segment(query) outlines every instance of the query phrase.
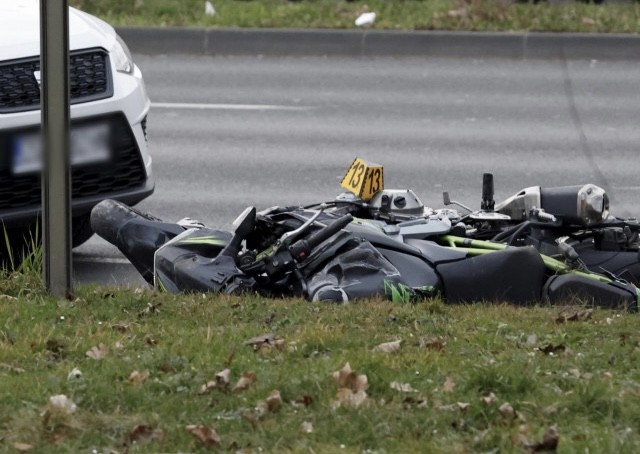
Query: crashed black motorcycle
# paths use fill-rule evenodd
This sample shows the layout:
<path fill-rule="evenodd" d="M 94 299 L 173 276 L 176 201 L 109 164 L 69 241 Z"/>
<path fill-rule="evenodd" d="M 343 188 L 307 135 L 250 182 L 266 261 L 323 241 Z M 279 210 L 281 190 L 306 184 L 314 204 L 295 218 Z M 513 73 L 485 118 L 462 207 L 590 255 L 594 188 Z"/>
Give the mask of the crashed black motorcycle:
<path fill-rule="evenodd" d="M 531 246 L 546 256 L 559 260 L 569 267 L 614 276 L 640 286 L 640 224 L 636 218 L 623 219 L 610 215 L 608 194 L 603 189 L 593 184 L 546 188 L 537 186 L 526 188 L 498 203 L 494 200 L 493 175 L 484 173 L 480 209 L 474 210 L 459 202 L 451 200 L 447 191 L 443 195 L 443 208 L 435 209 L 424 206 L 412 190 L 382 189 L 366 200 L 349 191 L 328 202 L 337 213 L 349 213 L 359 218 L 375 221 L 386 234 L 404 242 L 404 238 L 429 239 L 444 245 L 485 249 L 501 249 L 505 246 Z"/>
<path fill-rule="evenodd" d="M 639 291 L 634 285 L 609 274 L 594 273 L 577 260 L 572 264 L 542 254 L 532 246 L 512 245 L 458 236 L 470 230 L 466 225 L 455 224 L 442 212 L 425 216 L 424 206 L 410 214 L 406 194 L 404 201 L 370 183 L 381 204 L 377 209 L 375 199 L 340 197 L 330 203 L 307 207 L 275 207 L 259 212 L 251 206 L 235 221 L 233 232 L 208 228 L 190 219 L 168 223 L 112 200 L 103 201 L 93 209 L 91 220 L 94 231 L 119 248 L 148 282 L 157 288 L 171 292 L 221 292 L 228 293 L 257 292 L 270 296 L 301 296 L 313 301 L 347 302 L 354 299 L 381 296 L 396 301 L 408 301 L 426 297 L 439 296 L 449 303 L 480 301 L 498 301 L 524 305 L 542 302 L 565 303 L 575 300 L 591 305 L 637 310 Z M 368 209 L 369 215 L 357 218 L 363 209 Z"/>

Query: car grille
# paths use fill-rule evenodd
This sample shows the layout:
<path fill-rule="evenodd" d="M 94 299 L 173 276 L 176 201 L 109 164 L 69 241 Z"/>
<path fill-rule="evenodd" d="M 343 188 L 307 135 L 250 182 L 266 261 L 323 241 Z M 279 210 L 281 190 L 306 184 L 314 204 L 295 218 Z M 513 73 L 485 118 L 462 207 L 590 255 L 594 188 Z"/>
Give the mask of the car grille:
<path fill-rule="evenodd" d="M 103 163 L 98 164 L 77 166 L 72 169 L 72 199 L 100 195 L 106 196 L 121 191 L 136 188 L 145 183 L 146 179 L 146 172 L 135 139 L 126 119 L 122 113 L 108 116 L 73 122 L 72 125 L 107 121 L 111 123 L 111 129 L 114 140 L 112 147 L 114 155 L 112 160 L 107 166 Z M 10 160 L 4 155 L 0 167 L 0 210 L 13 209 L 41 205 L 41 177 L 39 173 L 20 175 L 12 175 L 10 168 Z M 9 139 L 9 134 L 1 134 L 0 139 L 0 148 L 8 147 Z"/>
<path fill-rule="evenodd" d="M 86 102 L 107 98 L 113 95 L 109 59 L 107 52 L 101 49 L 91 49 L 70 53 L 69 87 L 71 104 Z M 40 64 L 39 57 L 0 63 L 0 113 L 8 113 L 32 110 L 40 109 L 40 90 L 34 72 L 40 70 Z"/>

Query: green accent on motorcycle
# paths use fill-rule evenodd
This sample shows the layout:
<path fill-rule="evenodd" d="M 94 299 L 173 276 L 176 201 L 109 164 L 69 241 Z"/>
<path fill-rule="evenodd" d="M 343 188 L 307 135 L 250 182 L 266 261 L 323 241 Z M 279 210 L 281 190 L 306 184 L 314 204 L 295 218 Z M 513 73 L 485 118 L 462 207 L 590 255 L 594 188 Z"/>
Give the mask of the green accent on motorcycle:
<path fill-rule="evenodd" d="M 393 282 L 388 280 L 384 280 L 384 294 L 391 298 L 392 302 L 397 303 L 407 303 L 412 301 L 414 296 L 413 290 L 408 286 L 404 284 L 398 283 Z"/>
<path fill-rule="evenodd" d="M 461 251 L 473 256 L 486 254 L 507 249 L 510 246 L 500 243 L 496 243 L 483 240 L 475 240 L 463 237 L 459 237 L 451 235 L 445 235 L 440 239 L 449 247 Z M 544 264 L 547 268 L 559 274 L 565 274 L 569 273 L 578 275 L 604 283 L 609 283 L 613 280 L 606 276 L 588 271 L 584 271 L 573 269 L 568 266 L 563 262 L 546 255 L 540 254 Z"/>
<path fill-rule="evenodd" d="M 257 255 L 255 260 L 256 262 L 262 260 L 266 259 L 265 258 L 270 256 L 274 254 L 273 253 L 275 246 L 270 246 L 270 247 L 261 252 Z"/>
<path fill-rule="evenodd" d="M 155 286 L 160 292 L 164 293 L 168 293 L 168 291 L 165 285 L 160 278 L 156 275 L 155 280 Z"/>
<path fill-rule="evenodd" d="M 211 245 L 224 247 L 228 243 L 224 240 L 213 236 L 203 236 L 205 237 L 187 238 L 178 242 L 178 244 L 207 244 Z"/>
<path fill-rule="evenodd" d="M 433 297 L 437 295 L 437 290 L 435 286 L 427 285 L 426 285 L 419 288 L 413 289 L 417 292 L 422 296 L 425 297 Z"/>

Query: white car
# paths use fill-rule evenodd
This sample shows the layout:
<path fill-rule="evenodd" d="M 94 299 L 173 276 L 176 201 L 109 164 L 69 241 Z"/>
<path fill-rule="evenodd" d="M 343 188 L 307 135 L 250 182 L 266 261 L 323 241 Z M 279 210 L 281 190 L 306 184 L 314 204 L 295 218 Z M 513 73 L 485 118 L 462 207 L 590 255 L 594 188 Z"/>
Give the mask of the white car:
<path fill-rule="evenodd" d="M 129 50 L 111 26 L 97 18 L 71 7 L 69 12 L 71 133 L 73 240 L 74 246 L 86 241 L 92 234 L 89 222 L 90 208 L 105 198 L 116 199 L 131 205 L 149 196 L 155 190 L 151 169 L 152 160 L 147 150 L 146 135 L 146 120 L 150 105 L 141 72 L 132 60 Z M 40 102 L 40 43 L 39 0 L 0 0 L 0 221 L 10 230 L 34 224 L 40 214 L 41 204 L 41 147 L 39 129 L 41 119 Z"/>

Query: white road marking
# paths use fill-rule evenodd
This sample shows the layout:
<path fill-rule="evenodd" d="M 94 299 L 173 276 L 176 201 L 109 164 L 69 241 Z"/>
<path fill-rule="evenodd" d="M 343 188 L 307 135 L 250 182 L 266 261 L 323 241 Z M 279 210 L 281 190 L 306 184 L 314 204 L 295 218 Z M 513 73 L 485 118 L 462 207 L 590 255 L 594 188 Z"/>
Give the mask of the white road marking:
<path fill-rule="evenodd" d="M 154 103 L 150 106 L 154 108 L 177 109 L 190 109 L 213 110 L 240 110 L 259 111 L 272 110 L 299 111 L 310 110 L 312 107 L 302 106 L 270 105 L 250 104 L 220 104 L 198 103 Z"/>

